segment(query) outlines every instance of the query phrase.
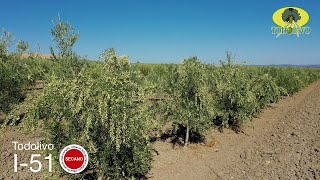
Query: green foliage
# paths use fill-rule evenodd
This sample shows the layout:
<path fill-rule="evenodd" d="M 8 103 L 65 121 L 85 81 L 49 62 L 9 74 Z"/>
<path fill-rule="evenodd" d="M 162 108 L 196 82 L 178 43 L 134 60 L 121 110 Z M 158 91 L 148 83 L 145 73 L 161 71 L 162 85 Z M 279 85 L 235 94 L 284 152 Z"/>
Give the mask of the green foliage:
<path fill-rule="evenodd" d="M 0 61 L 0 111 L 4 112 L 8 112 L 12 109 L 13 105 L 17 104 L 23 100 L 25 96 L 23 92 L 23 89 L 30 85 L 32 81 L 24 64 L 19 61 L 13 59 L 9 59 L 9 57 L 5 57 L 4 61 Z"/>
<path fill-rule="evenodd" d="M 264 67 L 263 70 L 264 72 L 269 74 L 275 79 L 278 86 L 284 88 L 288 94 L 292 94 L 299 91 L 300 90 L 305 87 L 310 83 L 316 80 L 319 74 L 319 72 L 313 71 L 312 73 L 308 73 L 310 70 L 302 68 L 288 67 Z"/>
<path fill-rule="evenodd" d="M 256 96 L 258 107 L 257 111 L 261 111 L 259 110 L 263 108 L 269 103 L 272 103 L 277 102 L 281 95 L 286 93 L 286 90 L 280 87 L 278 87 L 274 79 L 269 74 L 265 74 L 255 77 L 253 80 L 251 90 Z"/>
<path fill-rule="evenodd" d="M 48 141 L 55 144 L 57 151 L 69 144 L 74 143 L 82 145 L 90 152 L 91 164 L 88 168 L 87 172 L 93 171 L 98 173 L 98 177 L 102 177 L 116 179 L 136 177 L 140 177 L 149 170 L 151 158 L 150 147 L 147 132 L 150 125 L 149 120 L 149 113 L 145 104 L 146 98 L 144 94 L 144 88 L 140 86 L 141 78 L 140 73 L 134 70 L 128 62 L 127 57 L 117 57 L 119 56 L 108 59 L 98 73 L 93 73 L 83 70 L 79 75 L 72 79 L 61 80 L 55 76 L 48 84 L 43 94 L 27 114 L 28 121 L 36 121 L 39 119 L 44 119 Z"/>
<path fill-rule="evenodd" d="M 8 50 L 10 46 L 11 46 L 14 41 L 14 36 L 13 38 L 12 33 L 9 32 L 4 29 L 2 29 L 2 34 L 0 36 L 0 61 L 3 61 L 8 59 Z"/>
<path fill-rule="evenodd" d="M 64 63 L 53 61 L 46 59 L 33 58 L 23 59 L 8 55 L 2 60 L 4 61 L 0 61 L 0 111 L 6 113 L 10 112 L 12 108 L 14 108 L 24 100 L 29 90 L 27 89 L 33 89 L 34 83 L 36 80 L 45 81 L 53 75 L 58 76 L 63 79 L 70 78 L 72 73 L 72 68 L 68 68 Z M 79 62 L 85 64 L 87 62 Z"/>
<path fill-rule="evenodd" d="M 103 62 L 105 62 L 109 60 L 113 60 L 113 59 L 117 58 L 117 54 L 114 48 L 110 48 L 105 50 L 100 54 L 99 60 Z"/>
<path fill-rule="evenodd" d="M 53 25 L 54 25 L 53 29 L 51 29 L 51 33 L 53 37 L 53 43 L 54 41 L 56 47 L 59 51 L 57 57 L 52 47 L 50 47 L 51 52 L 52 56 L 56 59 L 66 59 L 71 58 L 71 60 L 74 56 L 73 47 L 78 38 L 79 38 L 80 32 L 75 33 L 75 31 L 71 24 L 67 22 L 63 22 L 59 17 L 57 21 L 53 21 Z"/>
<path fill-rule="evenodd" d="M 175 131 L 179 129 L 178 128 L 182 127 L 186 129 L 185 136 L 185 145 L 187 145 L 189 141 L 189 137 L 190 131 L 201 134 L 202 132 L 210 127 L 214 113 L 214 107 L 211 105 L 213 101 L 206 83 L 208 81 L 208 77 L 206 73 L 205 65 L 200 62 L 196 57 L 184 60 L 181 66 L 177 70 L 177 67 L 172 67 L 168 79 L 167 85 L 168 89 L 167 90 L 169 97 L 166 102 L 165 106 L 167 107 L 167 115 L 172 119 Z"/>
<path fill-rule="evenodd" d="M 252 116 L 257 108 L 257 101 L 255 93 L 251 91 L 252 81 L 246 73 L 242 71 L 240 66 L 233 64 L 230 60 L 226 63 L 222 62 L 222 66 L 216 70 L 216 88 L 213 90 L 216 102 L 215 103 L 219 110 L 219 114 L 222 118 L 222 125 L 232 124 L 232 125 L 241 123 L 248 118 L 252 117 Z"/>
<path fill-rule="evenodd" d="M 80 32 L 75 33 L 75 30 L 72 25 L 68 22 L 63 22 L 59 17 L 57 21 L 55 22 L 53 21 L 54 26 L 52 30 L 51 28 L 51 33 L 53 37 L 53 41 L 55 45 L 58 50 L 58 55 L 55 53 L 53 47 L 50 47 L 51 54 L 52 58 L 59 61 L 61 67 L 65 67 L 60 69 L 61 74 L 57 74 L 62 78 L 72 78 L 78 74 L 83 67 L 84 63 L 83 64 L 81 60 L 80 62 L 80 57 L 76 55 L 77 54 L 73 51 L 73 47 L 80 35 Z"/>
<path fill-rule="evenodd" d="M 309 81 L 307 83 L 309 84 L 319 79 L 320 79 L 320 68 L 308 68 L 310 69 L 305 69 L 306 72 L 308 77 L 309 77 Z"/>
<path fill-rule="evenodd" d="M 29 48 L 29 44 L 26 42 L 22 40 L 19 40 L 16 46 L 16 51 L 19 53 L 23 53 L 27 52 Z"/>

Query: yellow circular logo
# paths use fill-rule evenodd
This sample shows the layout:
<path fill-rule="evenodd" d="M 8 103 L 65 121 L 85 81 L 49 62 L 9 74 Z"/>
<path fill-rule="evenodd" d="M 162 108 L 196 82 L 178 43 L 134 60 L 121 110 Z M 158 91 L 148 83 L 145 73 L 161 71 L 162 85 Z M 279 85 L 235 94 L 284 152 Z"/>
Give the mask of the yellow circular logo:
<path fill-rule="evenodd" d="M 285 7 L 281 8 L 274 12 L 272 19 L 274 23 L 281 27 L 285 27 L 289 24 L 295 23 L 301 27 L 305 25 L 309 20 L 309 15 L 306 11 L 301 8 L 297 7 L 287 6 L 289 7 Z"/>

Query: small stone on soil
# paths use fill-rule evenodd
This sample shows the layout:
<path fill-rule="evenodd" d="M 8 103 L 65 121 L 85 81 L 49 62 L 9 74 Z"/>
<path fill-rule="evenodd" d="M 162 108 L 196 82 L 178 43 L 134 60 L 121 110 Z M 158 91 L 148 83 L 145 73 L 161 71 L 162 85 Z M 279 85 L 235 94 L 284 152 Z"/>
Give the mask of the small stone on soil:
<path fill-rule="evenodd" d="M 266 161 L 266 165 L 270 164 L 272 162 L 270 161 Z"/>

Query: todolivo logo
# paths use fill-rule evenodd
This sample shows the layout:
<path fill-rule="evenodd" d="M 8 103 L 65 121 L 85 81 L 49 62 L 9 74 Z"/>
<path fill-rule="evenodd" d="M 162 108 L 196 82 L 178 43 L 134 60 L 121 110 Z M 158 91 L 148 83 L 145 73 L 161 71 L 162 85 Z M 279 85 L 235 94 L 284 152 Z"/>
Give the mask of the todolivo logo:
<path fill-rule="evenodd" d="M 60 164 L 63 169 L 67 172 L 69 173 L 76 174 L 82 172 L 87 166 L 89 161 L 89 157 L 87 151 L 81 146 L 74 144 L 66 146 L 62 151 L 61 150 L 59 161 L 60 159 Z"/>
<path fill-rule="evenodd" d="M 273 22 L 278 26 L 275 26 L 271 27 L 272 34 L 276 34 L 277 36 L 275 37 L 278 37 L 283 34 L 290 35 L 295 34 L 298 38 L 300 34 L 310 34 L 311 32 L 311 28 L 307 26 L 305 26 L 308 22 L 310 17 L 308 13 L 303 9 L 298 7 L 288 6 L 290 7 L 285 7 L 281 8 L 274 12 L 274 13 L 272 17 Z"/>

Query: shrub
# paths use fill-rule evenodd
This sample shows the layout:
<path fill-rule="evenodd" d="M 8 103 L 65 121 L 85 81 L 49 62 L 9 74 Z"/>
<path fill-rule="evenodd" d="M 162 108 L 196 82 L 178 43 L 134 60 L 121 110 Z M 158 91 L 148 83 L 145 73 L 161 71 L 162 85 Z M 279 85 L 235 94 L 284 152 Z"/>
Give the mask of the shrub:
<path fill-rule="evenodd" d="M 227 63 L 222 63 L 221 67 L 218 68 L 217 71 L 216 89 L 214 89 L 215 95 L 216 105 L 218 108 L 220 113 L 222 126 L 234 125 L 238 125 L 242 123 L 247 119 L 251 117 L 255 112 L 257 108 L 257 100 L 255 94 L 251 91 L 252 79 L 249 78 L 248 74 L 241 70 L 240 66 L 232 63 L 229 58 Z"/>
<path fill-rule="evenodd" d="M 30 85 L 31 85 L 32 81 L 30 75 L 29 77 L 29 72 L 26 68 L 24 63 L 22 63 L 18 60 L 11 59 L 10 57 L 4 57 L 4 61 L 0 61 L 0 111 L 5 112 L 9 112 L 11 109 L 13 105 L 17 104 L 23 100 L 25 96 L 23 92 L 23 89 Z"/>
<path fill-rule="evenodd" d="M 286 93 L 286 90 L 282 88 L 278 87 L 274 79 L 270 75 L 266 74 L 262 75 L 260 75 L 254 78 L 252 84 L 251 91 L 255 94 L 257 101 L 258 104 L 257 111 L 260 111 L 260 109 L 264 108 L 266 104 L 270 103 L 277 102 L 281 95 L 282 94 Z"/>

